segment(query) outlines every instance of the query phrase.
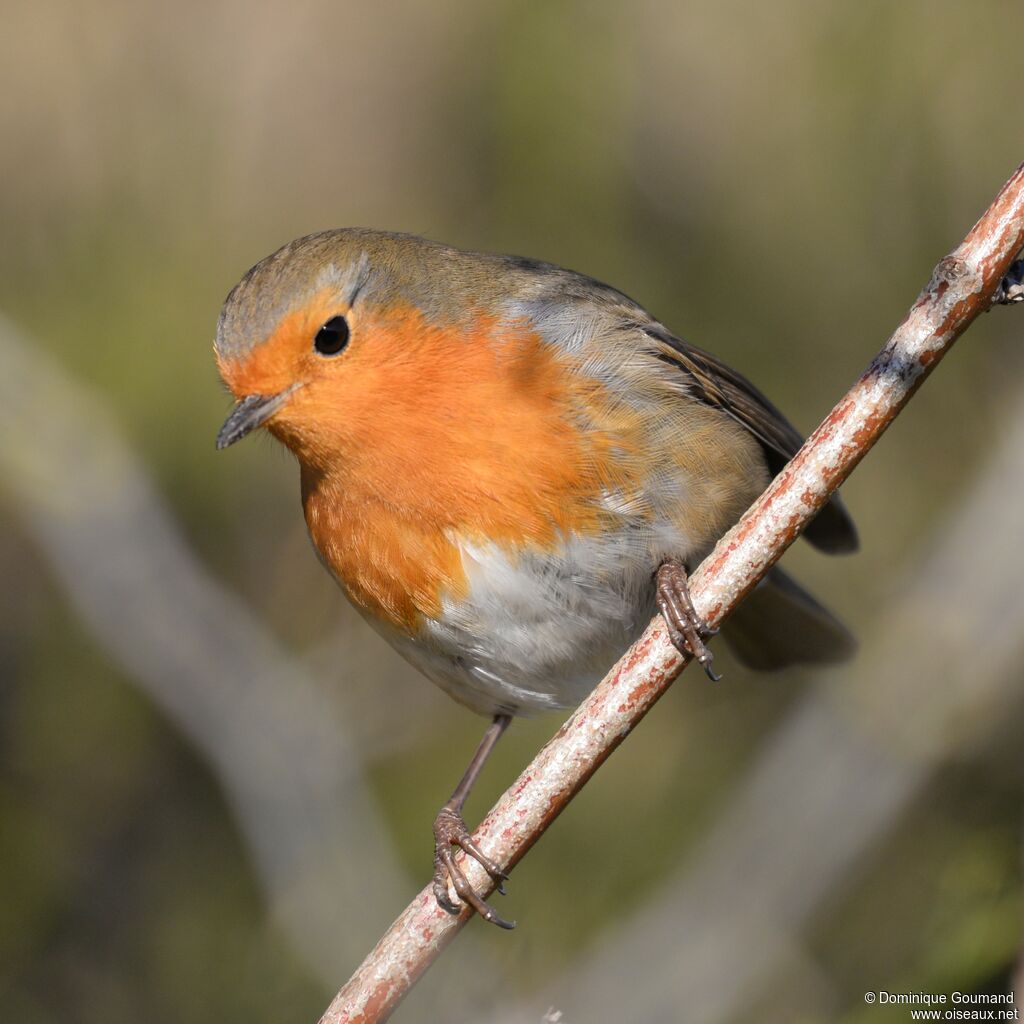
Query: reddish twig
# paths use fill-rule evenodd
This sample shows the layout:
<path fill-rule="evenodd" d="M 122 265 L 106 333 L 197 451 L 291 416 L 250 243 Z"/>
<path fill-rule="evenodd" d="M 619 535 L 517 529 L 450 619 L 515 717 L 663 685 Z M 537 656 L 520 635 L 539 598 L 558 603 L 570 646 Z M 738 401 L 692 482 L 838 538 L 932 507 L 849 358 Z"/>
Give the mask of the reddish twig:
<path fill-rule="evenodd" d="M 689 588 L 698 611 L 711 626 L 719 624 L 777 560 L 868 451 L 942 357 L 978 314 L 987 310 L 1014 257 L 1024 246 L 1024 168 L 1020 166 L 960 246 L 937 265 L 931 280 L 877 357 L 777 478 L 692 576 Z M 478 843 L 505 870 L 516 864 L 601 764 L 662 695 L 686 663 L 667 638 L 661 618 L 656 618 L 637 642 L 536 757 L 491 811 L 474 835 Z M 429 885 L 409 905 L 334 999 L 320 1024 L 369 1024 L 384 1021 L 471 916 L 467 909 L 456 919 L 438 908 Z M 494 884 L 473 860 L 465 860 L 462 867 L 477 890 L 487 896 Z"/>

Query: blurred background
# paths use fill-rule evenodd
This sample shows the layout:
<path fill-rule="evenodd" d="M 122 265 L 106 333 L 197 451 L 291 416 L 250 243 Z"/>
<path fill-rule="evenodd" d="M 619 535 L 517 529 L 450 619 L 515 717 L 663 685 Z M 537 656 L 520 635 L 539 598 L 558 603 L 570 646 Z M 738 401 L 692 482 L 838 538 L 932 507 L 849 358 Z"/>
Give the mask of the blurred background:
<path fill-rule="evenodd" d="M 292 237 L 333 226 L 369 225 L 551 260 L 616 284 L 681 334 L 745 371 L 807 432 L 881 347 L 943 254 L 958 242 L 1024 154 L 1017 106 L 1021 49 L 1010 2 L 717 3 L 435 3 L 40 2 L 5 0 L 0 55 L 0 612 L 0 1019 L 14 1023 L 311 1021 L 430 874 L 430 822 L 463 768 L 484 724 L 417 676 L 359 621 L 314 558 L 302 524 L 295 465 L 267 438 L 216 454 L 212 441 L 229 405 L 210 348 L 221 299 L 249 266 Z M 863 538 L 858 557 L 834 561 L 794 547 L 785 562 L 855 628 L 862 656 L 843 670 L 754 677 L 726 659 L 722 684 L 688 672 L 516 871 L 500 911 L 520 922 L 512 935 L 473 922 L 396 1015 L 397 1021 L 537 1021 L 552 1006 L 568 1021 L 907 1021 L 907 1009 L 865 1004 L 865 991 L 1009 993 L 1020 957 L 1024 606 L 1019 589 L 1024 491 L 1024 318 L 999 308 L 974 326 L 844 489 Z M 466 813 L 474 823 L 561 722 L 552 716 L 515 724 L 489 765 Z"/>

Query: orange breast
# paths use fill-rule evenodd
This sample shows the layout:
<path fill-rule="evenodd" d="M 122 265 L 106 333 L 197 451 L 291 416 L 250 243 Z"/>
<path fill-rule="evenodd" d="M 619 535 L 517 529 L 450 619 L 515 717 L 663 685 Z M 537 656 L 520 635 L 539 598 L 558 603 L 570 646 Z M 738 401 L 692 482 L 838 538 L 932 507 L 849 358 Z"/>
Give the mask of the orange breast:
<path fill-rule="evenodd" d="M 627 411 L 613 414 L 600 385 L 574 370 L 534 333 L 480 316 L 470 329 L 433 327 L 416 311 L 399 308 L 353 326 L 353 340 L 344 370 L 331 387 L 310 386 L 297 393 L 295 406 L 270 427 L 300 455 L 305 514 L 311 535 L 322 557 L 356 604 L 411 633 L 423 616 L 438 617 L 445 596 L 459 598 L 467 586 L 455 537 L 521 549 L 550 550 L 568 533 L 595 533 L 606 524 L 599 497 L 608 490 L 636 491 L 627 437 L 638 435 Z M 599 405 L 605 409 L 599 429 L 591 413 Z"/>

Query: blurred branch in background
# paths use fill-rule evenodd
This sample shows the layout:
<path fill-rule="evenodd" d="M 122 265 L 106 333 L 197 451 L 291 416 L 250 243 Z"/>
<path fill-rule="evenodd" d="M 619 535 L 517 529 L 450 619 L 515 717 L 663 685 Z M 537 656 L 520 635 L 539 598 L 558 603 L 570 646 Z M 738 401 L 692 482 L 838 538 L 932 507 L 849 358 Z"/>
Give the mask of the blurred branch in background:
<path fill-rule="evenodd" d="M 313 680 L 282 651 L 233 596 L 210 578 L 189 550 L 147 474 L 95 397 L 73 383 L 48 356 L 19 337 L 6 320 L 0 322 L 0 469 L 25 524 L 47 556 L 64 589 L 97 639 L 203 754 L 219 776 L 276 910 L 310 964 L 325 977 L 350 955 L 357 931 L 337 911 L 371 900 L 386 903 L 403 881 L 339 722 Z M 323 891 L 334 891 L 338 899 L 323 900 Z"/>
<path fill-rule="evenodd" d="M 690 590 L 696 612 L 711 626 L 717 626 L 769 570 L 871 448 L 945 354 L 976 317 L 1007 297 L 1002 281 L 1024 245 L 1024 163 L 1017 168 L 958 247 L 938 263 L 929 282 L 879 354 L 773 482 L 690 577 Z M 625 737 L 637 725 L 690 660 L 672 647 L 659 616 L 503 795 L 473 836 L 500 869 L 507 871 L 522 858 Z M 467 906 L 454 918 L 439 908 L 428 885 L 396 920 L 325 1011 L 320 1024 L 385 1021 L 474 913 Z M 496 886 L 476 861 L 461 858 L 470 883 L 486 897 Z M 883 722 L 892 712 L 891 707 L 872 708 Z M 608 1009 L 599 1000 L 588 1020 Z"/>
<path fill-rule="evenodd" d="M 867 854 L 879 846 L 944 764 L 993 741 L 1024 713 L 1024 597 L 1018 560 L 1007 557 L 1007 544 L 1020 533 L 1020 510 L 1024 505 L 1024 391 L 1015 415 L 963 505 L 927 547 L 928 557 L 912 571 L 852 670 L 825 675 L 768 741 L 691 864 L 549 992 L 520 1010 L 492 1017 L 493 1024 L 526 1024 L 537 1019 L 537 1006 L 555 1004 L 572 1020 L 675 1020 L 684 1007 L 687 1024 L 719 1024 L 749 1017 L 760 993 L 781 973 L 812 959 L 801 951 L 801 932 L 827 900 L 834 900 Z M 810 1020 L 816 1016 L 805 985 L 795 1004 Z M 827 981 L 818 967 L 815 985 L 827 994 Z"/>
<path fill-rule="evenodd" d="M 333 979 L 360 955 L 384 921 L 373 922 L 410 886 L 396 860 L 334 706 L 303 667 L 287 656 L 233 595 L 211 578 L 190 550 L 145 471 L 96 397 L 69 379 L 52 358 L 20 336 L 10 321 L 0 318 L 0 476 L 28 530 L 48 558 L 59 581 L 95 638 L 174 722 L 213 767 L 250 848 L 275 913 L 305 961 L 323 979 Z"/>

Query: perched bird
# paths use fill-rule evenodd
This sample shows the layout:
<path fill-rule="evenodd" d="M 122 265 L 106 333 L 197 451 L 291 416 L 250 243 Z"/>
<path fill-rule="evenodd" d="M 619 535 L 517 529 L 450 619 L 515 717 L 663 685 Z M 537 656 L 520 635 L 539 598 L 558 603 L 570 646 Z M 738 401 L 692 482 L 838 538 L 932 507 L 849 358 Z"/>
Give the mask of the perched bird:
<path fill-rule="evenodd" d="M 688 600 L 687 576 L 800 447 L 801 436 L 756 388 L 717 358 L 684 342 L 623 293 L 588 277 L 533 259 L 462 251 L 414 236 L 344 228 L 298 238 L 254 266 L 229 294 L 219 318 L 215 348 L 220 375 L 237 400 L 216 441 L 223 449 L 263 424 L 298 457 L 306 523 L 319 558 L 366 620 L 411 663 L 456 700 L 493 720 L 463 779 L 435 821 L 434 892 L 442 908 L 457 913 L 448 886 L 487 919 L 510 928 L 472 889 L 452 855 L 460 846 L 500 883 L 505 876 L 473 842 L 461 814 L 468 791 L 511 716 L 577 705 L 659 610 L 676 645 L 691 652 L 714 679 L 706 629 Z M 722 635 L 742 661 L 757 669 L 841 660 L 854 645 L 845 627 L 777 567 L 728 620 Z M 832 554 L 856 549 L 856 533 L 843 505 L 834 497 L 804 533 L 813 545 Z"/>

